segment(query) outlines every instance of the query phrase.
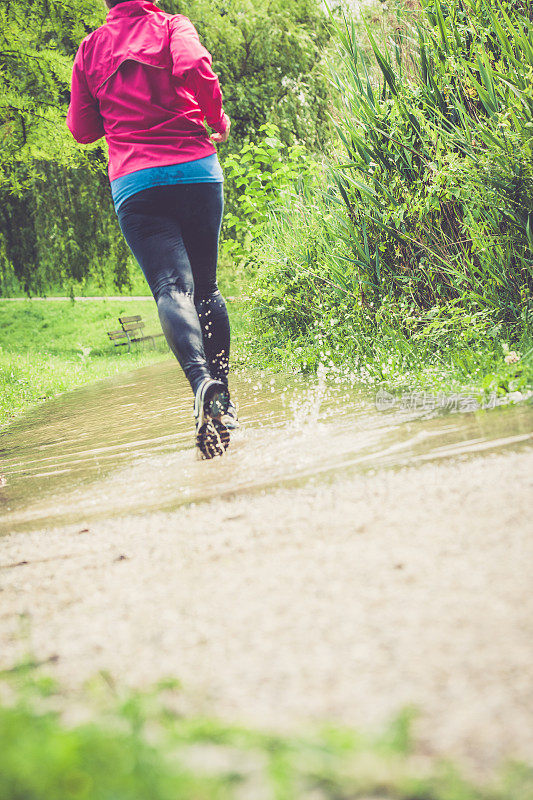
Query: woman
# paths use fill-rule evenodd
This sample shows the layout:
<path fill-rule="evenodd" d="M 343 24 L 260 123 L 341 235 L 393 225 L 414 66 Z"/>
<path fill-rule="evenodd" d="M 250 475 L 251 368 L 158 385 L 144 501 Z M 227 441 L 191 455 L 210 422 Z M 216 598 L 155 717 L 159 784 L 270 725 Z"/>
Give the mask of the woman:
<path fill-rule="evenodd" d="M 83 40 L 75 58 L 67 125 L 78 143 L 91 143 L 105 136 L 109 149 L 109 175 L 113 199 L 122 231 L 147 280 L 157 304 L 162 329 L 193 390 L 197 446 L 204 459 L 223 454 L 229 443 L 229 429 L 238 426 L 235 408 L 230 400 L 228 386 L 230 330 L 226 306 L 216 282 L 218 242 L 223 206 L 223 177 L 214 145 L 228 140 L 230 123 L 222 107 L 222 97 L 218 80 L 212 70 L 210 55 L 200 43 L 195 28 L 185 16 L 167 14 L 146 0 L 105 0 L 109 10 L 106 23 Z M 208 135 L 203 118 L 215 133 Z"/>

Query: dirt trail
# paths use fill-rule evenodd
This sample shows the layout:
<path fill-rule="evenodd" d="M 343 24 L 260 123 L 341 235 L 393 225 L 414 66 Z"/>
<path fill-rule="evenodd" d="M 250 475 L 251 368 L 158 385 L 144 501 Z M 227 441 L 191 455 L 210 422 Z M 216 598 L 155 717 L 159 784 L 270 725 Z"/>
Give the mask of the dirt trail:
<path fill-rule="evenodd" d="M 196 709 L 259 725 L 287 728 L 324 720 L 366 728 L 383 723 L 407 704 L 418 707 L 421 715 L 415 728 L 419 750 L 454 757 L 483 772 L 509 756 L 533 761 L 533 557 L 532 501 L 533 450 L 380 471 L 294 489 L 277 489 L 204 503 L 172 512 L 100 520 L 83 533 L 72 526 L 45 532 L 21 533 L 2 539 L 0 637 L 2 666 L 13 664 L 30 646 L 38 659 L 58 655 L 54 670 L 63 683 L 74 691 L 99 669 L 107 669 L 120 681 L 142 687 L 167 674 L 181 678 Z M 29 630 L 29 643 L 20 631 Z"/>

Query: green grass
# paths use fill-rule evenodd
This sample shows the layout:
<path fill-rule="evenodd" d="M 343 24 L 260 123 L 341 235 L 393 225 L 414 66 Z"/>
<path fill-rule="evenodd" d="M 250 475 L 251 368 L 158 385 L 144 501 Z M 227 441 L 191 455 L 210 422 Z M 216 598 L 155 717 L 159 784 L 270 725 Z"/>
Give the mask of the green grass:
<path fill-rule="evenodd" d="M 525 314 L 522 323 L 504 323 L 495 312 L 460 299 L 436 302 L 428 309 L 421 308 L 408 297 L 367 297 L 359 288 L 360 273 L 351 266 L 349 251 L 336 232 L 339 216 L 333 201 L 315 187 L 299 186 L 283 202 L 272 216 L 257 250 L 257 273 L 250 304 L 251 318 L 250 356 L 266 369 L 282 362 L 286 368 L 312 372 L 320 368 L 334 377 L 343 373 L 361 385 L 379 386 L 395 391 L 468 392 L 480 397 L 494 392 L 506 402 L 528 396 L 533 388 L 533 318 Z"/>
<path fill-rule="evenodd" d="M 482 786 L 464 779 L 455 767 L 416 754 L 411 738 L 412 711 L 402 713 L 380 732 L 368 736 L 346 728 L 329 727 L 288 735 L 255 730 L 203 716 L 183 715 L 173 709 L 179 707 L 183 692 L 176 680 L 166 681 L 144 694 L 121 691 L 102 677 L 93 681 L 81 702 L 83 722 L 65 723 L 59 710 L 65 702 L 50 679 L 20 668 L 10 675 L 6 695 L 11 699 L 0 706 L 0 796 L 4 800 L 238 800 L 353 800 L 374 797 L 383 800 L 530 800 L 533 796 L 533 773 L 527 766 L 514 763 Z"/>
<path fill-rule="evenodd" d="M 354 323 L 349 305 L 338 301 L 329 307 L 325 304 L 314 322 L 307 325 L 299 332 L 284 327 L 292 309 L 290 301 L 282 300 L 283 307 L 264 304 L 258 290 L 253 297 L 251 330 L 248 346 L 249 362 L 267 369 L 279 369 L 281 363 L 286 371 L 317 372 L 332 381 L 339 379 L 348 380 L 363 390 L 380 388 L 396 394 L 407 392 L 426 392 L 434 395 L 460 393 L 476 398 L 480 404 L 495 401 L 499 404 L 516 403 L 531 397 L 533 390 L 533 338 L 526 332 L 516 338 L 495 326 L 485 335 L 466 323 L 447 327 L 444 319 L 441 330 L 428 327 L 408 336 L 395 321 L 382 319 L 377 323 L 369 314 L 366 320 L 360 313 Z"/>
<path fill-rule="evenodd" d="M 81 301 L 61 300 L 32 300 L 0 301 L 0 424 L 4 424 L 36 403 L 41 402 L 63 392 L 126 370 L 172 357 L 163 337 L 156 340 L 156 350 L 148 343 L 133 344 L 131 354 L 121 348 L 119 352 L 108 339 L 107 331 L 119 328 L 118 316 L 140 314 L 146 323 L 146 332 L 155 333 L 161 331 L 155 303 L 152 299 L 129 301 L 119 298 Z M 238 344 L 242 326 L 242 307 L 237 303 L 230 303 L 230 310 L 235 332 L 234 341 Z"/>

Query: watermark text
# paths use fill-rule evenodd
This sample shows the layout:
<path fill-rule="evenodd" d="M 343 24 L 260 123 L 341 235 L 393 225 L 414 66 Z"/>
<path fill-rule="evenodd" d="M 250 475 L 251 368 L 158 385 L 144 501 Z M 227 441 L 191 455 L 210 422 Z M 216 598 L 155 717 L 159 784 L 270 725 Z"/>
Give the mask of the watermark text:
<path fill-rule="evenodd" d="M 465 393 L 442 393 L 434 394 L 423 391 L 405 391 L 396 395 L 380 388 L 375 397 L 375 403 L 377 411 L 385 411 L 394 409 L 418 411 L 444 410 L 464 412 L 470 412 L 495 408 L 498 404 L 497 392 L 493 392 L 483 400 Z"/>

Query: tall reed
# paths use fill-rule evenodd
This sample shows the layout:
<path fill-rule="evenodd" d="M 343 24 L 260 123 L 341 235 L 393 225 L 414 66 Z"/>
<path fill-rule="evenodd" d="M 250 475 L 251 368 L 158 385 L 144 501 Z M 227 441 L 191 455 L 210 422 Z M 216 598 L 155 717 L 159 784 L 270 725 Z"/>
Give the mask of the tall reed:
<path fill-rule="evenodd" d="M 531 292 L 533 285 L 533 17 L 530 0 L 448 0 L 421 0 L 421 10 L 403 18 L 386 43 L 378 43 L 367 23 L 331 14 L 339 53 L 330 71 L 338 145 L 321 182 L 294 189 L 293 197 L 279 209 L 257 251 L 262 266 L 254 302 L 257 324 L 270 341 L 310 342 L 316 328 L 327 329 L 326 340 L 344 354 L 356 353 L 369 360 L 382 345 L 401 352 L 401 361 L 445 363 L 448 351 L 503 338 L 517 340 L 533 327 Z"/>
<path fill-rule="evenodd" d="M 353 20 L 334 21 L 343 56 L 343 70 L 332 69 L 332 81 L 338 100 L 337 129 L 346 149 L 347 160 L 332 169 L 345 209 L 345 241 L 353 253 L 353 265 L 364 280 L 361 287 L 375 298 L 408 294 L 422 310 L 454 298 L 494 310 L 505 321 L 516 321 L 527 312 L 532 286 L 533 232 L 533 30 L 531 8 L 493 0 L 455 0 L 445 6 L 438 0 L 422 0 L 423 15 L 390 42 L 389 52 L 378 45 L 368 27 L 367 33 L 382 79 L 379 85 L 371 85 L 366 57 L 357 42 L 357 31 Z M 411 69 L 406 70 L 406 48 Z"/>

